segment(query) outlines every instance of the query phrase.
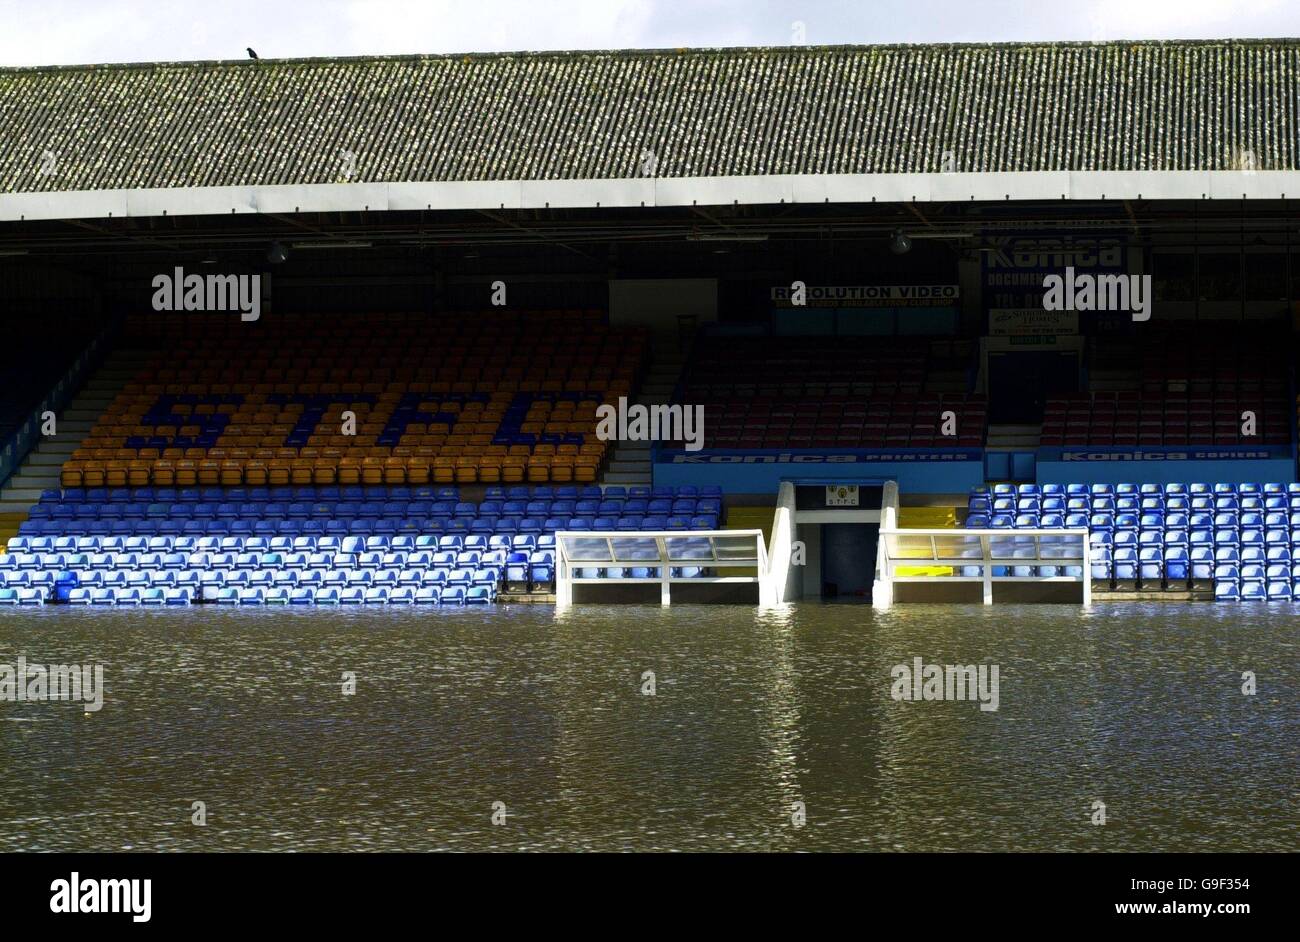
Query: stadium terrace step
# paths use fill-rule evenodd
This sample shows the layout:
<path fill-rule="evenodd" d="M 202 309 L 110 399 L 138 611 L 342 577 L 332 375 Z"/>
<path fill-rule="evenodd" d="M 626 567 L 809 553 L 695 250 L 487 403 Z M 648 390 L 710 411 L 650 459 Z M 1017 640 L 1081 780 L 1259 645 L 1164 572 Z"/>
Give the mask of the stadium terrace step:
<path fill-rule="evenodd" d="M 652 344 L 652 359 L 639 395 L 634 399 L 635 404 L 649 407 L 669 404 L 678 383 L 685 361 L 676 337 L 656 335 Z M 606 484 L 625 485 L 647 485 L 653 479 L 652 452 L 650 444 L 642 442 L 618 442 L 615 447 L 601 480 Z"/>
<path fill-rule="evenodd" d="M 86 419 L 66 418 L 61 414 L 57 420 L 57 433 L 56 437 L 65 435 L 82 437 L 90 431 L 94 424 L 94 419 Z"/>
<path fill-rule="evenodd" d="M 621 485 L 630 485 L 647 484 L 651 479 L 651 473 L 647 470 L 645 473 L 637 472 L 607 472 L 603 477 L 603 482 L 608 485 L 614 484 Z"/>
<path fill-rule="evenodd" d="M 986 450 L 999 450 L 1022 451 L 1033 450 L 1038 447 L 1042 428 L 1037 425 L 989 425 L 987 435 Z"/>
<path fill-rule="evenodd" d="M 78 447 L 80 441 L 70 440 L 61 440 L 57 439 L 45 439 L 38 444 L 29 455 L 38 454 L 59 456 L 59 464 Z"/>
<path fill-rule="evenodd" d="M 45 473 L 26 472 L 20 476 L 16 476 L 10 480 L 0 492 L 0 499 L 12 500 L 35 493 L 35 499 L 39 499 L 40 493 L 44 490 L 59 487 L 59 469 L 51 469 Z"/>
<path fill-rule="evenodd" d="M 40 498 L 43 491 L 59 486 L 61 468 L 92 430 L 96 422 L 124 387 L 137 373 L 136 365 L 143 361 L 143 352 L 112 351 L 86 381 L 56 418 L 56 436 L 40 440 L 0 490 L 0 507 L 9 512 L 25 512 Z"/>
<path fill-rule="evenodd" d="M 639 442 L 625 442 L 619 444 L 619 454 L 625 457 L 626 460 L 634 460 L 643 459 L 648 460 L 651 456 L 652 450 L 649 443 Z"/>
<path fill-rule="evenodd" d="M 86 422 L 88 426 L 93 424 L 103 411 L 111 402 L 111 398 L 100 398 L 90 401 L 85 397 L 78 397 L 79 405 L 66 408 L 62 414 L 63 424 L 70 422 Z"/>
<path fill-rule="evenodd" d="M 39 500 L 43 491 L 49 488 L 39 487 L 9 488 L 0 489 L 0 504 L 3 504 L 8 512 L 14 512 L 20 507 L 26 509 Z"/>

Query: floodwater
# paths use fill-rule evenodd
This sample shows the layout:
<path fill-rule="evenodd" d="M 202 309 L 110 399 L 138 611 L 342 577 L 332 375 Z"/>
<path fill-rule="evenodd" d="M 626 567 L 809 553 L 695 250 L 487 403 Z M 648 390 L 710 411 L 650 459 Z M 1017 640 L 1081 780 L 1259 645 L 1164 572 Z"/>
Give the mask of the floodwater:
<path fill-rule="evenodd" d="M 0 851 L 717 850 L 1001 851 L 1006 850 L 1296 850 L 1300 843 L 1300 607 L 1105 603 L 1085 613 L 1075 606 L 901 606 L 885 614 L 857 605 L 802 604 L 769 612 L 743 607 L 582 607 L 561 615 L 548 605 L 456 610 L 102 610 L 57 608 L 0 612 L 0 664 L 102 663 L 106 696 L 97 713 L 68 702 L 0 702 Z M 998 665 L 998 710 L 968 701 L 892 699 L 892 667 L 923 663 Z M 1257 694 L 1242 694 L 1244 671 L 1255 672 Z M 343 693 L 343 673 L 355 674 L 355 694 Z"/>

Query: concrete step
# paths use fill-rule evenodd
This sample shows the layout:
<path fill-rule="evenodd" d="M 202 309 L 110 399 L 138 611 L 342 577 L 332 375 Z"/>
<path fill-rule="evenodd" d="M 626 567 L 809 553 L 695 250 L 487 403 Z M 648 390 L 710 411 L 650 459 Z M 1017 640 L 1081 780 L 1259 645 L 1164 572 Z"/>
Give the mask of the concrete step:
<path fill-rule="evenodd" d="M 651 478 L 649 473 L 618 472 L 606 472 L 602 483 L 606 484 L 633 485 L 650 485 Z"/>
<path fill-rule="evenodd" d="M 42 491 L 48 488 L 34 487 L 11 487 L 7 486 L 0 490 L 0 504 L 5 506 L 21 504 L 21 508 L 24 512 L 34 503 L 39 501 Z"/>
<path fill-rule="evenodd" d="M 41 491 L 59 487 L 61 466 L 77 448 L 125 385 L 134 379 L 148 354 L 116 351 L 90 376 L 57 417 L 57 435 L 39 440 L 20 466 L 0 490 L 0 512 L 27 512 L 40 497 Z"/>
<path fill-rule="evenodd" d="M 1011 425 L 989 425 L 986 437 L 986 449 L 996 451 L 1020 451 L 1038 448 L 1041 438 L 1041 425 Z"/>
<path fill-rule="evenodd" d="M 987 435 L 988 439 L 1009 438 L 1019 439 L 1027 437 L 1038 438 L 1041 434 L 1041 427 L 1036 427 L 1021 429 L 989 429 Z"/>
<path fill-rule="evenodd" d="M 648 444 L 634 443 L 618 443 L 614 450 L 614 457 L 620 460 L 642 460 L 647 461 L 651 460 L 652 450 Z"/>
<path fill-rule="evenodd" d="M 54 467 L 37 471 L 26 471 L 11 477 L 0 492 L 0 496 L 7 497 L 12 496 L 10 492 L 14 491 L 32 489 L 39 490 L 58 486 L 60 478 L 59 468 Z"/>
<path fill-rule="evenodd" d="M 621 473 L 639 473 L 648 478 L 651 476 L 651 467 L 650 462 L 632 461 L 620 461 L 616 459 L 610 462 L 609 466 L 610 472 Z"/>

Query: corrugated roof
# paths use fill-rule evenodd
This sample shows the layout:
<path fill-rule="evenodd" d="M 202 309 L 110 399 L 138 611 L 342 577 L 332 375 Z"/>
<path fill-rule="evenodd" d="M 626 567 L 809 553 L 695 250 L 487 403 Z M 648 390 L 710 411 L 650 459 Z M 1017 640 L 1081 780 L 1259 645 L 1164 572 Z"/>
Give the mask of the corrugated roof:
<path fill-rule="evenodd" d="M 937 172 L 949 151 L 957 171 L 1150 170 L 1236 170 L 1246 150 L 1257 170 L 1297 169 L 1300 40 L 756 48 L 173 63 L 0 70 L 0 192 L 308 183 L 571 179 L 785 174 Z M 356 154 L 352 176 L 344 152 Z"/>

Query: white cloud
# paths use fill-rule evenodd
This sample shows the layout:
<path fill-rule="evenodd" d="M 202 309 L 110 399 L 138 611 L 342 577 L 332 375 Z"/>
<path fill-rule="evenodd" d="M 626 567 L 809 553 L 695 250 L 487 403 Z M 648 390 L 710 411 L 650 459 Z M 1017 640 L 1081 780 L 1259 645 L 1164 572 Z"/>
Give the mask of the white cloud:
<path fill-rule="evenodd" d="M 521 4 L 512 0 L 476 0 L 472 2 L 404 0 L 358 0 L 347 4 L 345 15 L 349 46 L 374 54 L 428 53 L 609 48 L 637 47 L 654 12 L 651 0 L 560 0 L 548 3 Z"/>
<path fill-rule="evenodd" d="M 911 42 L 1267 37 L 1300 35 L 1300 5 L 1292 0 L 1254 0 L 1248 5 L 1232 5 L 1219 0 L 1092 0 L 1063 4 L 1027 0 L 626 0 L 265 0 L 41 0 L 0 0 L 0 66 L 243 58 L 245 46 L 253 46 L 263 58 L 390 54 L 788 44 L 794 21 L 805 23 L 809 44 L 853 44 Z"/>
<path fill-rule="evenodd" d="M 1094 0 L 1091 20 L 1104 32 L 1104 38 L 1118 39 L 1129 38 L 1186 38 L 1261 37 L 1284 35 L 1276 31 L 1288 22 L 1293 29 L 1296 21 L 1294 5 L 1276 0 L 1253 0 L 1247 7 L 1216 0 Z"/>

